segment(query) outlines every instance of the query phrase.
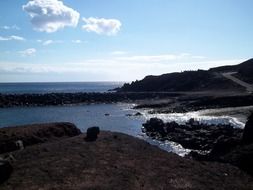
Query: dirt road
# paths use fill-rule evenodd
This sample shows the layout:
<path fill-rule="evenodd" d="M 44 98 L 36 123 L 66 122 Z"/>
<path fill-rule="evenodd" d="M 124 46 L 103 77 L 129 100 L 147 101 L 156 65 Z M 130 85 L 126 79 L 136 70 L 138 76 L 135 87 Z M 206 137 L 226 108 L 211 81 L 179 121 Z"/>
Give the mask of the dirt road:
<path fill-rule="evenodd" d="M 252 85 L 241 80 L 233 76 L 233 74 L 236 74 L 236 72 L 229 72 L 227 73 L 222 73 L 222 74 L 225 78 L 229 79 L 238 84 L 246 88 L 247 91 L 251 93 L 253 92 L 253 85 Z"/>

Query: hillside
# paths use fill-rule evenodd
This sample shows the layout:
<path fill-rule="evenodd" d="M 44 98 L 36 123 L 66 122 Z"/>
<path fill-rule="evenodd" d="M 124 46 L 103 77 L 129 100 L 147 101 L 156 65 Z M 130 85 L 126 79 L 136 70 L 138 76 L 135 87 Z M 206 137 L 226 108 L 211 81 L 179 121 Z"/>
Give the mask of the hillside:
<path fill-rule="evenodd" d="M 130 91 L 134 92 L 151 91 L 206 91 L 213 90 L 222 91 L 226 90 L 233 91 L 244 91 L 245 89 L 241 86 L 226 78 L 221 73 L 234 72 L 234 76 L 238 78 L 247 82 L 253 83 L 253 75 L 252 77 L 253 69 L 253 59 L 244 62 L 240 64 L 232 66 L 225 66 L 213 68 L 206 70 L 188 71 L 165 74 L 158 76 L 147 76 L 143 79 L 139 81 L 132 82 L 131 84 L 124 84 L 122 88 L 118 89 L 118 91 Z"/>

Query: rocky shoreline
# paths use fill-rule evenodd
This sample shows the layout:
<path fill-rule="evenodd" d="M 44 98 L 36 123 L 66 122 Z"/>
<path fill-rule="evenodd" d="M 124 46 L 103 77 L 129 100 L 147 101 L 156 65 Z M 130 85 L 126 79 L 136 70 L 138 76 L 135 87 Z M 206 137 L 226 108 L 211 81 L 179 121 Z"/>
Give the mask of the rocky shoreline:
<path fill-rule="evenodd" d="M 253 189 L 253 178 L 233 165 L 214 162 L 197 161 L 187 158 L 183 158 L 175 154 L 166 152 L 139 139 L 124 134 L 111 132 L 100 132 L 97 139 L 91 141 L 87 141 L 86 134 L 79 134 L 78 129 L 72 124 L 58 124 L 50 124 L 27 126 L 20 127 L 22 130 L 17 127 L 0 129 L 2 135 L 6 134 L 6 140 L 17 140 L 18 136 L 22 137 L 26 137 L 42 134 L 46 137 L 44 141 L 26 146 L 22 149 L 5 153 L 0 155 L 1 157 L 5 157 L 12 166 L 9 177 L 0 185 L 0 189 L 6 190 L 13 189 L 28 189 L 33 190 L 42 189 L 46 190 L 53 189 L 69 190 L 94 189 L 141 189 L 145 190 L 154 189 L 208 189 Z M 68 125 L 67 129 L 72 129 L 69 131 L 76 131 L 74 137 L 72 133 L 66 131 L 66 125 Z M 64 135 L 53 132 L 56 131 L 65 131 Z M 12 139 L 12 133 L 16 135 L 14 139 Z M 67 137 L 69 133 L 73 137 Z"/>
<path fill-rule="evenodd" d="M 159 99 L 175 97 L 181 96 L 181 93 L 162 93 L 156 92 L 130 93 L 132 92 L 124 93 L 116 93 L 112 92 L 108 93 L 83 93 L 59 93 L 37 94 L 0 94 L 0 108 L 8 107 L 31 106 L 49 106 L 77 104 L 105 103 L 128 102 L 136 101 L 141 100 L 146 100 Z"/>
<path fill-rule="evenodd" d="M 236 142 L 242 137 L 243 129 L 238 128 L 234 128 L 230 125 L 221 125 L 223 124 L 216 125 L 202 124 L 195 120 L 191 119 L 185 124 L 177 124 L 175 121 L 171 122 L 165 123 L 160 119 L 152 118 L 145 123 L 143 125 L 142 131 L 151 137 L 157 140 L 164 141 L 172 141 L 181 144 L 184 148 L 188 149 L 204 151 L 208 151 L 212 150 L 215 145 L 218 141 L 224 140 L 230 138 Z"/>
<path fill-rule="evenodd" d="M 202 124 L 198 122 L 191 118 L 186 124 L 180 125 L 175 122 L 171 122 L 165 123 L 160 119 L 152 118 L 143 124 L 143 132 L 147 134 L 150 137 L 162 141 L 167 141 L 165 140 L 176 142 L 180 144 L 185 148 L 192 150 L 188 156 L 189 157 L 201 161 L 216 161 L 225 163 L 229 163 L 235 165 L 252 175 L 253 175 L 253 164 L 250 162 L 253 158 L 253 113 L 249 117 L 244 129 L 236 128 L 230 125 L 212 125 Z"/>
<path fill-rule="evenodd" d="M 166 100 L 162 100 L 144 101 L 135 106 L 135 109 L 152 109 L 149 113 L 153 114 L 156 113 L 184 113 L 193 111 L 197 111 L 207 109 L 214 109 L 232 107 L 250 106 L 253 105 L 253 95 L 218 95 L 220 96 L 212 95 L 181 95 L 180 97 L 172 98 Z"/>
<path fill-rule="evenodd" d="M 0 108 L 10 107 L 14 107 L 47 106 L 55 106 L 66 105 L 79 104 L 108 103 L 129 102 L 137 104 L 136 109 L 151 108 L 154 110 L 150 113 L 183 113 L 191 111 L 195 111 L 204 109 L 217 108 L 233 107 L 248 106 L 253 105 L 253 94 L 234 94 L 230 95 L 222 93 L 218 95 L 214 93 L 209 93 L 204 94 L 200 92 L 199 93 L 175 92 L 112 92 L 110 93 L 60 93 L 38 94 L 0 94 Z"/>

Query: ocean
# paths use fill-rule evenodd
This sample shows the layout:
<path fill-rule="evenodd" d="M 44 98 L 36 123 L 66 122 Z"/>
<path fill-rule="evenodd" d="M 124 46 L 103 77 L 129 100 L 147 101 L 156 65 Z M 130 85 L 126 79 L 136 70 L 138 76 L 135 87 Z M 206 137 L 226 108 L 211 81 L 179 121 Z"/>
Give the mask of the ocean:
<path fill-rule="evenodd" d="M 175 144 L 168 143 L 164 143 L 157 141 L 153 140 L 145 135 L 141 129 L 143 124 L 146 120 L 146 115 L 138 116 L 127 116 L 130 114 L 134 115 L 136 113 L 142 110 L 136 110 L 132 109 L 134 105 L 132 104 L 123 104 L 119 103 L 117 104 L 103 104 L 81 105 L 54 106 L 34 107 L 20 107 L 4 108 L 0 108 L 0 128 L 5 127 L 23 125 L 39 123 L 58 122 L 71 122 L 75 124 L 81 131 L 85 132 L 87 128 L 94 126 L 99 126 L 101 130 L 111 131 L 124 133 L 147 141 L 151 144 L 156 145 L 165 150 L 171 152 L 171 151 L 183 156 L 187 153 L 187 150 Z"/>
<path fill-rule="evenodd" d="M 195 118 L 200 122 L 212 124 L 218 123 L 229 124 L 238 127 L 243 127 L 246 119 L 232 114 L 230 117 L 228 113 L 234 110 L 234 108 L 223 110 L 221 115 L 219 114 L 221 109 L 196 112 L 191 112 L 182 114 L 178 113 L 166 114 L 149 114 L 149 110 L 133 110 L 134 104 L 118 103 L 116 104 L 102 104 L 80 105 L 49 106 L 35 107 L 22 107 L 0 108 L 0 127 L 5 127 L 23 125 L 38 123 L 59 122 L 71 122 L 73 123 L 84 132 L 85 132 L 87 128 L 94 126 L 99 126 L 101 130 L 114 131 L 128 134 L 135 137 L 143 139 L 167 151 L 171 151 L 183 156 L 190 151 L 183 148 L 179 145 L 171 142 L 159 142 L 148 137 L 143 133 L 141 129 L 144 122 L 152 117 L 162 118 L 165 121 L 175 121 L 179 123 L 185 122 L 191 118 Z M 39 93 L 62 92 L 106 92 L 111 89 L 121 86 L 123 83 L 118 82 L 108 83 L 100 83 L 96 82 L 92 83 L 88 82 L 89 83 L 10 83 L 0 84 L 0 93 L 16 94 L 29 93 Z M 129 114 L 133 115 L 138 112 L 142 112 L 142 116 L 128 116 Z M 246 110 L 252 109 L 252 107 L 245 107 Z"/>
<path fill-rule="evenodd" d="M 40 94 L 49 93 L 66 93 L 85 92 L 109 92 L 107 91 L 115 88 L 120 87 L 125 83 L 123 82 L 53 82 L 47 83 L 41 82 L 43 83 L 0 83 L 0 93 L 5 94 L 14 94 L 35 93 L 42 93 Z"/>

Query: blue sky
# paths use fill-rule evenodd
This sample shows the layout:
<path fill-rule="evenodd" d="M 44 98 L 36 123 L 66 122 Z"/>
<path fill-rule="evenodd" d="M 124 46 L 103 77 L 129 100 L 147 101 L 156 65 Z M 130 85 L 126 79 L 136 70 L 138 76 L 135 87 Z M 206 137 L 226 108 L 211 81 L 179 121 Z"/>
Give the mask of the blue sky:
<path fill-rule="evenodd" d="M 129 81 L 143 78 L 146 75 L 156 75 L 164 73 L 187 70 L 204 69 L 220 65 L 237 64 L 252 57 L 253 37 L 253 23 L 252 0 L 152 0 L 61 0 L 12 0 L 8 1 L 0 1 L 0 82 L 32 82 L 55 81 Z"/>

